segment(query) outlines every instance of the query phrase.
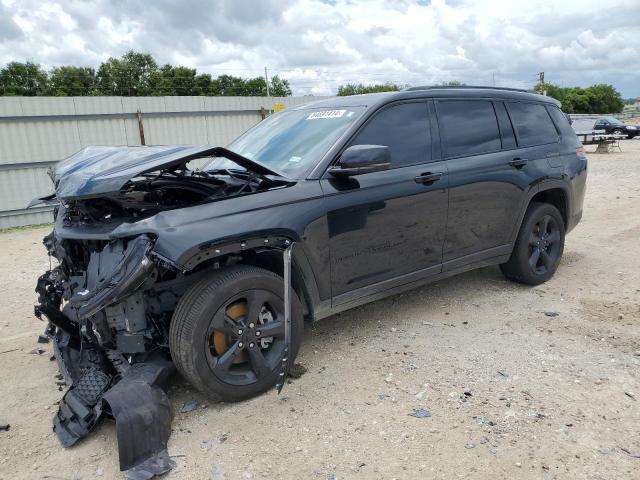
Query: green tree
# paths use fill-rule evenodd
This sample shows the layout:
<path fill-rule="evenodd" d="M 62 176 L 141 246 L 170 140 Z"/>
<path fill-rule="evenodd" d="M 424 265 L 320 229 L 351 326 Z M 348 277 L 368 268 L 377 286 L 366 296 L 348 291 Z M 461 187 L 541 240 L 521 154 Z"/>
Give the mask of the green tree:
<path fill-rule="evenodd" d="M 280 96 L 284 97 L 292 95 L 292 91 L 290 87 L 289 83 L 286 79 L 282 79 L 278 76 L 272 76 L 270 83 L 270 95 L 275 96 Z"/>
<path fill-rule="evenodd" d="M 621 113 L 624 107 L 624 103 L 620 94 L 612 85 L 602 84 L 597 84 L 589 87 L 585 90 L 591 95 L 591 100 L 590 104 L 592 109 L 592 113 Z"/>
<path fill-rule="evenodd" d="M 99 66 L 97 72 L 89 67 L 64 66 L 53 68 L 49 75 L 38 64 L 13 62 L 0 69 L 0 95 L 19 95 L 94 96 L 103 95 L 126 96 L 164 95 L 169 96 L 200 95 L 223 96 L 265 96 L 267 92 L 267 84 L 264 77 L 244 78 L 228 75 L 221 75 L 214 79 L 210 74 L 200 74 L 192 68 L 167 64 L 159 68 L 153 57 L 147 53 L 129 51 L 119 58 L 110 58 Z M 269 81 L 269 93 L 273 96 L 290 96 L 292 92 L 288 81 L 274 75 Z"/>
<path fill-rule="evenodd" d="M 51 69 L 50 76 L 50 83 L 49 94 L 57 96 L 82 96 L 91 95 L 96 88 L 96 76 L 94 68 L 85 67 L 64 66 Z"/>
<path fill-rule="evenodd" d="M 396 91 L 401 90 L 399 86 L 391 82 L 387 82 L 383 84 L 366 85 L 351 83 L 339 86 L 338 91 L 338 96 L 342 96 L 357 95 L 361 94 L 381 92 L 392 91 Z"/>
<path fill-rule="evenodd" d="M 210 89 L 212 81 L 212 78 L 210 74 L 199 74 L 194 77 L 193 95 L 201 96 L 202 95 L 207 95 Z"/>
<path fill-rule="evenodd" d="M 153 95 L 179 96 L 194 95 L 195 82 L 197 70 L 182 66 L 176 67 L 166 64 L 157 71 L 151 82 L 153 86 Z"/>
<path fill-rule="evenodd" d="M 267 89 L 266 88 L 266 82 L 264 77 L 255 77 L 244 81 L 245 84 L 244 89 L 244 95 L 251 96 L 266 96 Z"/>
<path fill-rule="evenodd" d="M 598 114 L 613 113 L 618 113 L 623 110 L 624 104 L 619 93 L 613 86 L 604 84 L 593 85 L 587 88 L 575 87 L 560 87 L 554 84 L 546 83 L 545 88 L 547 95 L 553 97 L 561 102 L 563 110 L 568 113 Z M 539 84 L 533 88 L 539 91 Z"/>
<path fill-rule="evenodd" d="M 224 74 L 219 76 L 211 82 L 208 94 L 214 96 L 240 96 L 247 95 L 245 80 L 239 77 Z"/>
<path fill-rule="evenodd" d="M 98 88 L 103 95 L 130 96 L 140 96 L 157 94 L 156 90 L 158 79 L 158 68 L 156 62 L 150 54 L 130 51 L 123 55 L 120 59 L 110 58 L 105 62 L 100 65 L 97 74 L 97 82 Z"/>
<path fill-rule="evenodd" d="M 47 73 L 43 70 L 39 64 L 28 62 L 24 63 L 16 62 L 11 62 L 0 70 L 0 95 L 27 96 L 45 95 L 49 89 L 49 79 Z"/>

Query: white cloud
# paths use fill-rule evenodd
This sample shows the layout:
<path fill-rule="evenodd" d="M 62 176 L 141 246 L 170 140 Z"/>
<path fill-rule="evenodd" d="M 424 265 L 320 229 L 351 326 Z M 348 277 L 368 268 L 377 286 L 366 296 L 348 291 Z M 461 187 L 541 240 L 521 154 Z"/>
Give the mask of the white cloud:
<path fill-rule="evenodd" d="M 614 84 L 626 96 L 640 96 L 640 1 L 610 0 L 604 9 L 601 0 L 525 0 L 519 1 L 463 0 L 434 0 L 430 2 L 405 0 L 296 0 L 231 0 L 149 1 L 97 0 L 90 2 L 75 0 L 0 0 L 0 62 L 34 60 L 48 67 L 66 64 L 97 66 L 103 60 L 131 49 L 151 52 L 159 63 L 184 64 L 215 75 L 225 73 L 249 76 L 262 75 L 264 66 L 290 80 L 296 94 L 331 94 L 344 82 L 373 83 L 391 81 L 403 84 L 426 84 L 457 80 L 471 84 L 496 84 L 505 86 L 532 87 L 538 71 L 545 70 L 546 80 L 563 85 L 587 85 L 598 82 Z"/>

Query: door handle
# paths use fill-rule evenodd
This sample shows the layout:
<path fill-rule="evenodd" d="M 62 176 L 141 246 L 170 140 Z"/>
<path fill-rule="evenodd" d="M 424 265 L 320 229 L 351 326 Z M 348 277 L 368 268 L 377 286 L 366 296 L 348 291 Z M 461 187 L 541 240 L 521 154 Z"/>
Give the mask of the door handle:
<path fill-rule="evenodd" d="M 438 173 L 426 172 L 414 177 L 414 179 L 416 183 L 427 184 L 431 184 L 441 179 L 441 178 L 443 174 L 442 173 Z"/>
<path fill-rule="evenodd" d="M 515 168 L 521 168 L 527 164 L 528 160 L 529 159 L 516 157 L 517 158 L 515 158 L 509 162 L 509 165 Z"/>

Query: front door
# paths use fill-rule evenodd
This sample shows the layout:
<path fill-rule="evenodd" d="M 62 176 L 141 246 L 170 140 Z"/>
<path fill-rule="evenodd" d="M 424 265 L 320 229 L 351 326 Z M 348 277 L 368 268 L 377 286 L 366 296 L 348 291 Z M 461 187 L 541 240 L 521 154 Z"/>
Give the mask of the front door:
<path fill-rule="evenodd" d="M 377 289 L 384 290 L 394 282 L 407 283 L 417 276 L 425 276 L 440 272 L 447 211 L 447 174 L 445 162 L 433 161 L 431 125 L 427 102 L 423 101 L 395 104 L 385 107 L 374 114 L 348 145 L 384 145 L 389 147 L 391 155 L 391 170 L 365 174 L 345 179 L 326 177 L 321 181 L 328 212 L 328 224 L 330 240 L 332 293 L 335 306 Z"/>

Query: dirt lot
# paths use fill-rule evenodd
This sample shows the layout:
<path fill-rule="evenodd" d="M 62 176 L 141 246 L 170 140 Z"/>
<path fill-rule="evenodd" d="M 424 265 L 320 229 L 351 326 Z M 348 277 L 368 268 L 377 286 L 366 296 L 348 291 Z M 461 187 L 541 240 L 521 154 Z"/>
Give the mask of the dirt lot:
<path fill-rule="evenodd" d="M 588 190 L 583 221 L 568 238 L 563 262 L 554 278 L 542 287 L 528 288 L 505 281 L 497 268 L 485 268 L 350 311 L 308 327 L 299 360 L 309 371 L 286 387 L 280 397 L 274 391 L 241 404 L 212 404 L 178 378 L 170 393 L 176 414 L 168 450 L 179 464 L 168 479 L 335 478 L 631 479 L 640 477 L 640 140 L 622 142 L 623 153 L 590 156 Z M 119 478 L 114 424 L 105 421 L 89 438 L 68 451 L 61 448 L 50 425 L 61 393 L 55 384 L 56 364 L 50 361 L 50 344 L 43 355 L 30 354 L 43 327 L 32 315 L 35 278 L 49 265 L 40 242 L 46 228 L 0 234 L 0 424 L 11 423 L 10 431 L 0 431 L 0 478 Z M 191 398 L 200 402 L 199 410 L 180 414 L 182 404 Z M 419 407 L 430 411 L 431 418 L 417 418 L 407 415 Z"/>

